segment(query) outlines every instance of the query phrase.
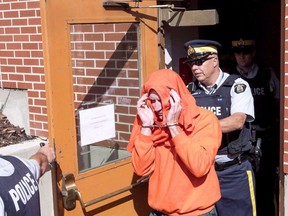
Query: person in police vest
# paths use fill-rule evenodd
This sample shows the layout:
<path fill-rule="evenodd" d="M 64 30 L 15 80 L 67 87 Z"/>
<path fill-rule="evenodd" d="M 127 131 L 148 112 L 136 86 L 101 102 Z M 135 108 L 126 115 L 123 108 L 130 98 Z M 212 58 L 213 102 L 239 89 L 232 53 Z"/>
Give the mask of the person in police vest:
<path fill-rule="evenodd" d="M 222 143 L 217 153 L 215 160 L 215 168 L 220 182 L 221 198 L 216 204 L 216 208 L 218 212 L 219 216 L 229 216 L 233 215 L 242 216 L 256 216 L 255 189 L 254 172 L 250 161 L 249 156 L 254 149 L 252 142 L 250 123 L 254 120 L 254 108 L 253 97 L 248 83 L 237 75 L 231 75 L 221 70 L 219 66 L 218 50 L 222 45 L 216 41 L 206 40 L 192 40 L 185 43 L 184 47 L 187 52 L 187 59 L 185 63 L 190 66 L 192 72 L 196 80 L 188 84 L 188 88 L 196 100 L 197 105 L 205 108 L 213 112 L 218 117 L 222 130 Z"/>
<path fill-rule="evenodd" d="M 15 156 L 7 155 L 0 155 L 0 215 L 3 216 L 41 216 L 40 206 L 38 179 L 44 174 L 48 167 L 50 163 L 55 160 L 55 154 L 54 149 L 46 145 L 39 149 L 35 154 L 31 156 L 29 160 Z"/>
<path fill-rule="evenodd" d="M 256 62 L 256 41 L 249 38 L 240 38 L 231 42 L 232 48 L 236 62 L 235 70 L 230 71 L 234 74 L 239 74 L 242 78 L 248 82 L 251 88 L 254 99 L 255 113 L 255 120 L 253 123 L 253 127 L 256 131 L 256 137 L 261 139 L 261 148 L 262 156 L 260 162 L 259 170 L 256 174 L 256 199 L 258 216 L 274 216 L 276 206 L 274 206 L 275 199 L 274 194 L 279 192 L 276 187 L 277 175 L 277 170 L 279 159 L 279 115 L 280 111 L 279 107 L 280 93 L 280 85 L 279 80 L 276 76 L 272 68 L 259 66 Z"/>

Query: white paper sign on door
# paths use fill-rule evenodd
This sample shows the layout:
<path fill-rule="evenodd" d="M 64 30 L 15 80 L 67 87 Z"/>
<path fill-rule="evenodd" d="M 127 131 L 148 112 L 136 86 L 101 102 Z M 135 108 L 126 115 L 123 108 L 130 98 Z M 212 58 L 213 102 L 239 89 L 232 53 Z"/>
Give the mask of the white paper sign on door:
<path fill-rule="evenodd" d="M 81 142 L 81 146 L 83 146 L 115 137 L 115 121 L 114 108 L 114 104 L 108 104 L 110 105 L 106 105 L 89 109 L 87 109 L 79 111 L 80 123 Z"/>

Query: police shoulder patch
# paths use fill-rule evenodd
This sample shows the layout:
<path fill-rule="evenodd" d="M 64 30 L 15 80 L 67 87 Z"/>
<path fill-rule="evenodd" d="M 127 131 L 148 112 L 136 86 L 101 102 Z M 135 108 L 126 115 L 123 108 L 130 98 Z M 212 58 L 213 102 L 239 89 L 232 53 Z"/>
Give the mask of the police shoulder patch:
<path fill-rule="evenodd" d="M 236 84 L 234 87 L 234 92 L 238 94 L 244 92 L 246 88 L 246 85 L 244 84 Z"/>

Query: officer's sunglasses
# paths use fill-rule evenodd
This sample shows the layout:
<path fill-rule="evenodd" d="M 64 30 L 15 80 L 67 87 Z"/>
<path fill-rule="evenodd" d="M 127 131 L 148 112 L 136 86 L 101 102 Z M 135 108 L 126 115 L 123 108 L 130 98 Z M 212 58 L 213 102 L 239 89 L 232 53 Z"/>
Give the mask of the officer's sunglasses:
<path fill-rule="evenodd" d="M 211 59 L 215 57 L 205 57 L 203 58 L 191 61 L 187 61 L 189 62 L 185 63 L 191 67 L 195 65 L 200 66 L 206 61 Z"/>

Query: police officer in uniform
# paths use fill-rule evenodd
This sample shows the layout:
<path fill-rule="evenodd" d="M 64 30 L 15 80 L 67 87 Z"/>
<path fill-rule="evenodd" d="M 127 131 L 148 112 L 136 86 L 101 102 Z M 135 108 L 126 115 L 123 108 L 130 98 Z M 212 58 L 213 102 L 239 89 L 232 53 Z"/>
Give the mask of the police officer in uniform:
<path fill-rule="evenodd" d="M 235 70 L 231 71 L 231 73 L 240 75 L 245 80 L 248 82 L 251 88 L 254 99 L 255 113 L 255 120 L 252 124 L 256 131 L 256 137 L 261 139 L 261 145 L 262 157 L 261 157 L 259 170 L 256 174 L 256 196 L 258 216 L 274 216 L 278 206 L 274 206 L 276 197 L 273 195 L 278 193 L 277 182 L 277 170 L 279 158 L 279 118 L 280 108 L 279 110 L 280 86 L 279 81 L 274 72 L 271 68 L 259 66 L 255 61 L 256 53 L 256 44 L 255 40 L 241 38 L 236 40 L 232 41 L 232 48 L 236 62 Z"/>
<path fill-rule="evenodd" d="M 201 106 L 209 110 L 213 111 L 220 121 L 223 135 L 221 144 L 215 160 L 215 166 L 220 184 L 221 198 L 216 204 L 216 206 L 219 216 L 228 216 L 235 215 L 239 216 L 256 215 L 256 207 L 254 189 L 255 185 L 254 178 L 254 173 L 249 159 L 249 155 L 253 148 L 251 141 L 251 131 L 250 124 L 254 119 L 254 108 L 253 97 L 248 83 L 237 75 L 230 75 L 219 68 L 218 50 L 221 46 L 219 42 L 208 40 L 192 40 L 185 43 L 184 47 L 187 52 L 187 60 L 184 62 L 189 65 L 196 81 L 188 84 L 188 88 L 196 100 L 197 105 Z"/>
<path fill-rule="evenodd" d="M 40 209 L 39 190 L 38 181 L 40 177 L 44 174 L 49 164 L 55 160 L 55 153 L 53 149 L 47 145 L 38 150 L 38 152 L 31 156 L 29 160 L 14 156 L 6 155 L 0 155 L 0 216 L 40 216 Z"/>

